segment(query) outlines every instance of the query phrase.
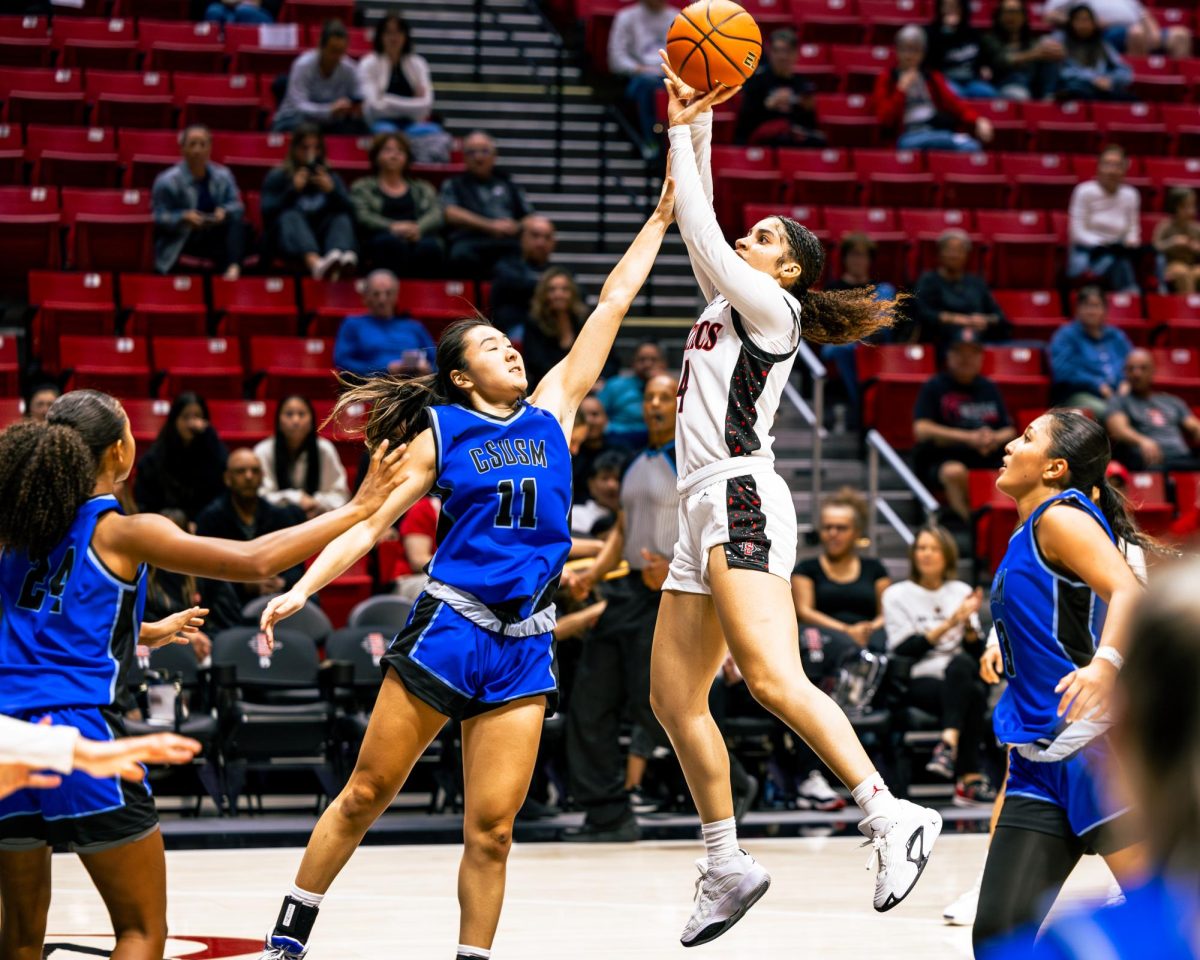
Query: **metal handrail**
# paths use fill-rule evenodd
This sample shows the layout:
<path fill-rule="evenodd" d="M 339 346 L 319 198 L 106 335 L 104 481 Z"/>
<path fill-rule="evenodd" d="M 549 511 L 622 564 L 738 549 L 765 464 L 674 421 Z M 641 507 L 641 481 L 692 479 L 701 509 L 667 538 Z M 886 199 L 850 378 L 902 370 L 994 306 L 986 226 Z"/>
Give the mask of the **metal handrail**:
<path fill-rule="evenodd" d="M 805 341 L 801 340 L 797 353 L 798 358 L 806 365 L 813 383 L 813 397 L 811 407 L 791 381 L 784 383 L 783 394 L 813 430 L 813 438 L 811 454 L 812 471 L 811 484 L 811 511 L 815 514 L 820 502 L 822 490 L 823 441 L 827 433 L 824 426 L 824 394 L 827 370 Z"/>
<path fill-rule="evenodd" d="M 912 534 L 891 507 L 879 495 L 879 472 L 881 456 L 899 476 L 904 484 L 914 495 L 929 518 L 938 510 L 938 502 L 881 434 L 873 429 L 867 433 L 866 440 L 868 448 L 868 496 L 871 507 L 868 523 L 868 536 L 872 544 L 877 544 L 878 521 L 876 515 L 881 514 L 909 545 L 913 542 Z"/>

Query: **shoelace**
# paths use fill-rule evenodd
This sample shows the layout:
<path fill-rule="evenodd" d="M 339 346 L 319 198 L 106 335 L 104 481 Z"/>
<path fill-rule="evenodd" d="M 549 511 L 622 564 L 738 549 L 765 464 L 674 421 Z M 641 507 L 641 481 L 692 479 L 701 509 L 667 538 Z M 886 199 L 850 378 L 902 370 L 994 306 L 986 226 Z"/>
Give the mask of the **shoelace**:
<path fill-rule="evenodd" d="M 878 862 L 881 875 L 886 867 L 886 860 L 888 844 L 887 834 L 880 834 L 860 844 L 860 848 L 868 846 L 872 847 L 865 869 L 870 870 L 874 863 Z"/>
<path fill-rule="evenodd" d="M 695 915 L 701 919 L 706 918 L 711 909 L 712 901 L 706 896 L 703 885 L 706 873 L 702 870 L 699 876 L 695 883 L 695 893 L 694 897 L 696 905 Z"/>
<path fill-rule="evenodd" d="M 268 947 L 265 951 L 260 960 L 293 960 L 297 955 L 288 951 L 282 947 Z"/>

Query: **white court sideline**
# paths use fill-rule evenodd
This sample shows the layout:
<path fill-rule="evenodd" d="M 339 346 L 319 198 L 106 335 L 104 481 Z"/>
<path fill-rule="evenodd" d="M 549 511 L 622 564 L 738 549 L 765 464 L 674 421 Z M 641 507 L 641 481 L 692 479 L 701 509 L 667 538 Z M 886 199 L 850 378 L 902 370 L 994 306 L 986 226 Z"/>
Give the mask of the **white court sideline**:
<path fill-rule="evenodd" d="M 940 910 L 971 884 L 982 862 L 986 839 L 981 835 L 943 835 L 926 875 L 907 902 L 884 916 L 871 909 L 872 874 L 863 869 L 869 852 L 849 838 L 752 840 L 746 845 L 772 871 L 773 887 L 741 924 L 712 944 L 687 952 L 676 940 L 689 914 L 699 841 L 595 846 L 526 843 L 515 846 L 509 868 L 508 894 L 493 955 L 498 960 L 656 960 L 687 955 L 704 960 L 758 960 L 776 956 L 873 960 L 919 956 L 924 960 L 963 960 L 971 957 L 969 929 L 944 927 Z M 311 942 L 310 960 L 446 960 L 457 942 L 456 870 L 460 849 L 454 845 L 361 848 L 329 892 Z M 186 960 L 242 960 L 255 956 L 303 851 L 287 849 L 168 852 L 170 939 L 166 956 Z M 46 943 L 60 945 L 48 955 L 56 960 L 106 956 L 112 938 L 97 935 L 109 926 L 101 901 L 74 855 L 54 857 L 54 897 Z M 1068 883 L 1065 898 L 1103 895 L 1110 874 L 1098 858 L 1088 857 Z"/>

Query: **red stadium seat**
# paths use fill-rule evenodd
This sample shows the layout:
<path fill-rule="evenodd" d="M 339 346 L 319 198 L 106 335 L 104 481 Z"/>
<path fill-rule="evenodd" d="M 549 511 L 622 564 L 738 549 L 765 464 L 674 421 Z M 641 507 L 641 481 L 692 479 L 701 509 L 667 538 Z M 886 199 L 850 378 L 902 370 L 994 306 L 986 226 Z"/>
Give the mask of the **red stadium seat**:
<path fill-rule="evenodd" d="M 1018 516 L 1014 501 L 995 490 L 995 484 L 998 472 L 989 470 L 973 470 L 969 472 L 968 489 L 969 502 L 975 518 L 975 532 L 976 552 L 989 570 L 995 570 L 1007 549 L 1009 539 L 1018 522 Z"/>
<path fill-rule="evenodd" d="M 1063 313 L 1058 293 L 1050 290 L 995 290 L 992 295 L 1013 327 L 1013 336 L 1018 339 L 1049 340 L 1060 326 L 1068 322 Z"/>
<path fill-rule="evenodd" d="M 157 388 L 161 397 L 171 398 L 185 391 L 194 391 L 208 399 L 239 399 L 243 396 L 244 374 L 236 341 L 220 338 L 172 337 L 154 337 L 151 344 L 154 369 L 165 376 Z"/>
<path fill-rule="evenodd" d="M 146 56 L 143 69 L 169 70 L 199 72 L 221 72 L 225 65 L 225 53 L 219 24 L 211 22 L 183 22 L 171 20 L 154 20 L 140 19 L 138 23 L 138 45 Z"/>
<path fill-rule="evenodd" d="M 213 159 L 229 167 L 243 190 L 259 188 L 268 172 L 282 163 L 286 155 L 289 139 L 286 133 L 231 133 L 214 136 Z"/>
<path fill-rule="evenodd" d="M 4 101 L 3 121 L 10 123 L 45 123 L 78 124 L 83 122 L 85 103 L 81 71 L 69 69 L 46 70 L 3 67 L 0 71 L 0 96 Z"/>
<path fill-rule="evenodd" d="M 119 131 L 118 157 L 125 170 L 124 185 L 131 188 L 149 188 L 158 174 L 164 169 L 178 162 L 180 157 L 179 133 L 173 130 L 144 130 L 131 129 Z"/>
<path fill-rule="evenodd" d="M 35 184 L 82 187 L 114 187 L 118 184 L 120 171 L 114 131 L 110 128 L 88 127 L 58 127 L 31 125 L 26 128 L 26 160 L 32 164 L 31 182 Z"/>
<path fill-rule="evenodd" d="M 1200 189 L 1200 158 L 1194 157 L 1167 158 L 1159 157 L 1148 157 L 1143 159 L 1143 166 L 1146 173 L 1155 183 L 1164 186 L 1181 185 Z"/>
<path fill-rule="evenodd" d="M 990 281 L 994 287 L 1005 288 L 1054 287 L 1060 246 L 1044 212 L 1039 210 L 978 210 L 976 214 L 977 229 L 989 246 L 987 262 Z"/>
<path fill-rule="evenodd" d="M 256 336 L 294 336 L 299 332 L 300 322 L 293 277 L 246 277 L 235 281 L 216 278 L 212 284 L 214 310 L 221 315 L 217 330 L 219 335 L 238 337 L 242 343 L 242 355 L 245 366 L 251 371 L 250 338 Z"/>
<path fill-rule="evenodd" d="M 7 395 L 16 395 L 19 391 L 19 373 L 18 346 L 16 338 L 9 336 L 0 336 L 0 394 Z"/>
<path fill-rule="evenodd" d="M 183 127 L 194 124 L 204 124 L 215 130 L 230 131 L 253 131 L 259 128 L 262 109 L 260 89 L 257 76 L 246 74 L 175 73 L 174 77 L 175 105 L 180 111 L 180 122 Z"/>
<path fill-rule="evenodd" d="M 1058 154 L 1006 154 L 1001 161 L 1001 167 L 1015 185 L 1014 204 L 1017 208 L 1065 210 L 1078 179 L 1066 157 Z"/>
<path fill-rule="evenodd" d="M 13 67 L 45 68 L 51 64 L 51 44 L 48 19 L 42 16 L 0 16 L 0 62 Z"/>
<path fill-rule="evenodd" d="M 1188 94 L 1188 83 L 1178 72 L 1174 61 L 1162 55 L 1154 55 L 1147 57 L 1138 57 L 1126 56 L 1127 62 L 1134 70 L 1134 80 L 1130 90 L 1137 100 L 1179 103 L 1184 101 Z"/>
<path fill-rule="evenodd" d="M 877 245 L 873 268 L 879 277 L 900 277 L 904 275 L 906 267 L 908 239 L 900 229 L 893 210 L 886 208 L 844 208 L 826 207 L 824 213 L 825 227 L 835 242 L 847 233 L 858 232 L 867 234 Z M 835 247 L 830 270 L 833 276 L 841 275 L 840 255 Z"/>
<path fill-rule="evenodd" d="M 145 190 L 82 190 L 64 189 L 62 193 L 63 220 L 69 227 L 67 248 L 71 265 L 76 269 L 91 270 L 152 270 L 154 265 L 153 226 L 149 192 Z"/>
<path fill-rule="evenodd" d="M 1109 323 L 1125 332 L 1135 346 L 1145 347 L 1150 344 L 1154 327 L 1145 320 L 1143 313 L 1143 305 L 1139 295 L 1121 292 L 1112 292 L 1107 294 L 1107 318 Z M 1077 301 L 1076 293 L 1071 293 L 1070 302 L 1072 312 Z"/>
<path fill-rule="evenodd" d="M 836 92 L 840 84 L 839 72 L 836 67 L 831 67 L 831 53 L 833 49 L 822 44 L 806 43 L 797 45 L 797 54 L 793 73 L 806 79 L 812 84 L 815 92 L 828 93 Z"/>
<path fill-rule="evenodd" d="M 855 0 L 797 0 L 792 11 L 800 41 L 804 43 L 860 44 L 864 42 L 866 33 L 864 26 L 857 13 Z"/>
<path fill-rule="evenodd" d="M 836 74 L 831 71 L 830 75 L 834 80 L 843 79 L 842 85 L 844 92 L 869 94 L 873 91 L 878 75 L 891 67 L 894 57 L 894 52 L 891 46 L 876 45 L 872 46 L 839 46 L 831 49 L 830 54 Z"/>
<path fill-rule="evenodd" d="M 927 167 L 941 186 L 941 203 L 946 207 L 971 208 L 1003 208 L 1007 206 L 1009 193 L 1008 179 L 1000 172 L 995 155 L 981 152 L 975 153 L 953 153 L 931 152 L 926 155 Z"/>
<path fill-rule="evenodd" d="M 368 560 L 365 556 L 356 562 L 349 570 L 339 576 L 319 591 L 321 607 L 335 627 L 339 628 L 347 623 L 349 614 L 357 604 L 370 597 L 373 586 Z"/>
<path fill-rule="evenodd" d="M 280 21 L 319 25 L 331 19 L 338 19 L 348 25 L 354 18 L 354 0 L 284 0 L 279 17 Z"/>
<path fill-rule="evenodd" d="M 0 430 L 5 428 L 24 419 L 24 399 L 18 396 L 0 396 Z M 5 46 L 0 39 L 0 56 L 6 53 Z"/>
<path fill-rule="evenodd" d="M 1151 322 L 1159 330 L 1165 329 L 1165 346 L 1200 348 L 1200 294 L 1163 295 L 1159 294 L 1146 294 L 1148 314 Z"/>
<path fill-rule="evenodd" d="M 1152 535 L 1158 536 L 1168 531 L 1174 518 L 1175 511 L 1174 506 L 1167 494 L 1166 479 L 1162 472 L 1132 472 L 1125 493 L 1136 514 L 1138 525 Z"/>
<path fill-rule="evenodd" d="M 53 48 L 58 51 L 59 66 L 85 69 L 130 70 L 135 68 L 138 49 L 135 37 L 135 24 L 132 19 L 118 18 L 63 17 L 55 17 L 51 38 Z"/>
<path fill-rule="evenodd" d="M 1027 101 L 1023 104 L 1022 111 L 1027 125 L 1032 128 L 1032 149 L 1046 153 L 1062 152 L 1071 153 L 1094 153 L 1099 147 L 1100 134 L 1096 124 L 1092 122 L 1088 103 L 1082 101 L 1052 102 Z"/>
<path fill-rule="evenodd" d="M 257 386 L 257 396 L 278 399 L 296 393 L 309 397 L 333 398 L 337 391 L 337 384 L 333 374 L 333 340 L 327 338 L 269 337 L 252 337 L 250 371 L 264 376 Z"/>
<path fill-rule="evenodd" d="M 370 164 L 368 153 L 372 138 L 368 136 L 359 137 L 351 136 L 328 136 L 326 140 L 326 157 L 331 168 L 338 172 L 348 183 L 370 172 Z"/>
<path fill-rule="evenodd" d="M 784 149 L 778 150 L 778 163 L 787 188 L 788 199 L 791 203 L 802 204 L 812 203 L 849 206 L 857 205 L 860 200 L 860 182 L 858 176 L 851 168 L 850 150 L 830 148 L 818 150 Z"/>
<path fill-rule="evenodd" d="M 1045 407 L 1049 405 L 1050 380 L 1043 372 L 1043 357 L 1042 350 L 1017 346 L 986 347 L 984 358 L 983 373 L 997 385 L 1010 411 L 1030 407 Z"/>
<path fill-rule="evenodd" d="M 169 128 L 173 126 L 174 110 L 170 93 L 170 76 L 156 71 L 134 72 L 116 72 L 93 69 L 87 72 L 85 87 L 86 99 L 92 106 L 91 122 L 100 126 L 154 128 Z"/>
<path fill-rule="evenodd" d="M 475 301 L 475 293 L 469 281 L 454 280 L 433 281 L 404 280 L 401 285 L 397 309 L 405 309 L 417 319 L 451 321 L 472 315 L 477 308 L 476 302 L 486 302 L 486 296 Z"/>
<path fill-rule="evenodd" d="M 56 269 L 61 261 L 61 216 L 57 189 L 44 187 L 2 187 L 0 191 L 0 286 L 7 290 L 24 290 L 29 270 Z"/>
<path fill-rule="evenodd" d="M 908 24 L 928 22 L 930 15 L 930 4 L 921 0 L 859 0 L 859 8 L 862 19 L 868 26 L 867 37 L 868 43 L 891 46 L 899 29 Z"/>
<path fill-rule="evenodd" d="M 214 400 L 209 403 L 210 422 L 215 430 L 228 447 L 251 446 L 266 437 L 274 435 L 275 401 L 253 400 Z"/>
<path fill-rule="evenodd" d="M 6 124 L 0 124 L 0 184 L 21 184 L 24 179 L 24 137 L 20 124 Z"/>
<path fill-rule="evenodd" d="M 964 230 L 971 236 L 972 244 L 967 270 L 971 272 L 981 272 L 984 252 L 981 236 L 974 231 L 975 222 L 973 211 L 957 209 L 900 209 L 899 214 L 900 228 L 917 242 L 912 245 L 907 275 L 914 278 L 926 270 L 935 269 L 937 261 L 937 240 L 948 229 Z"/>
<path fill-rule="evenodd" d="M 122 405 L 127 415 L 135 441 L 139 446 L 151 444 L 156 438 L 166 421 L 170 406 L 170 401 L 161 399 L 150 399 L 139 397 L 122 397 Z"/>
<path fill-rule="evenodd" d="M 301 292 L 305 313 L 311 316 L 306 334 L 316 337 L 334 337 L 344 317 L 364 311 L 363 297 L 359 282 L 353 281 L 318 281 L 304 277 L 301 282 Z"/>
<path fill-rule="evenodd" d="M 237 72 L 251 74 L 271 74 L 287 73 L 297 56 L 303 51 L 305 36 L 302 28 L 294 24 L 283 24 L 260 26 L 228 24 L 225 28 L 225 48 L 231 59 L 231 68 Z"/>
<path fill-rule="evenodd" d="M 1195 157 L 1200 154 L 1200 115 L 1193 105 L 1162 104 L 1159 109 L 1171 140 L 1171 153 L 1179 158 Z M 1200 87 L 1200 74 L 1193 81 L 1194 86 Z"/>
<path fill-rule="evenodd" d="M 912 412 L 921 387 L 937 370 L 932 347 L 920 344 L 871 346 L 865 345 L 855 353 L 859 379 L 863 386 L 863 421 L 865 426 L 878 430 L 893 447 L 904 450 L 914 445 Z"/>
<path fill-rule="evenodd" d="M 936 197 L 936 183 L 933 175 L 925 171 L 923 155 L 919 152 L 906 150 L 864 150 L 855 151 L 854 165 L 856 171 L 866 184 L 865 203 L 872 206 L 928 207 L 934 204 Z"/>
<path fill-rule="evenodd" d="M 348 406 L 336 420 L 330 422 L 321 428 L 320 435 L 331 441 L 337 449 L 341 460 L 353 480 L 356 473 L 364 448 L 363 433 L 370 407 L 360 402 Z M 318 398 L 312 400 L 318 423 L 324 424 L 334 409 L 334 401 Z"/>
<path fill-rule="evenodd" d="M 119 293 L 121 306 L 130 311 L 125 332 L 136 335 L 187 337 L 202 337 L 207 333 L 208 314 L 203 277 L 184 274 L 169 276 L 127 273 L 121 275 Z"/>
<path fill-rule="evenodd" d="M 816 108 L 820 129 L 827 135 L 830 145 L 835 147 L 870 148 L 878 146 L 880 139 L 880 128 L 868 95 L 860 93 L 817 95 Z"/>
<path fill-rule="evenodd" d="M 60 339 L 59 348 L 60 365 L 63 370 L 71 372 L 66 384 L 66 390 L 86 388 L 101 390 L 117 396 L 145 396 L 149 394 L 151 374 L 147 341 L 138 337 L 97 337 L 65 336 Z"/>
<path fill-rule="evenodd" d="M 114 284 L 110 274 L 94 272 L 84 273 L 64 273 L 38 270 L 29 274 L 29 302 L 38 308 L 32 324 L 32 352 L 47 369 L 58 369 L 58 340 L 63 335 L 114 335 L 117 309 L 114 296 Z"/>
<path fill-rule="evenodd" d="M 773 202 L 781 204 L 784 198 L 785 182 L 780 171 L 773 169 L 724 169 L 714 174 L 714 192 L 717 217 L 727 237 L 731 239 L 739 235 L 740 215 L 743 206 L 749 202 Z"/>
<path fill-rule="evenodd" d="M 1028 149 L 1029 132 L 1022 115 L 1022 104 L 1018 101 L 996 99 L 992 100 L 972 100 L 970 106 L 979 114 L 988 118 L 994 127 L 994 138 L 988 149 L 992 151 L 1024 151 Z"/>
<path fill-rule="evenodd" d="M 823 208 L 804 205 L 752 204 L 746 204 L 743 210 L 743 222 L 746 230 L 763 219 L 781 215 L 789 217 L 803 224 L 829 247 L 832 241 L 823 225 Z"/>
<path fill-rule="evenodd" d="M 1155 367 L 1154 385 L 1157 389 L 1180 396 L 1191 407 L 1200 406 L 1200 350 L 1189 347 L 1152 348 Z"/>
<path fill-rule="evenodd" d="M 1166 155 L 1170 145 L 1170 136 L 1166 125 L 1161 117 L 1159 105 L 1150 103 L 1094 103 L 1092 107 L 1092 115 L 1105 140 L 1120 143 L 1128 153 L 1139 155 Z M 1072 148 L 1077 152 L 1083 152 L 1077 148 Z"/>

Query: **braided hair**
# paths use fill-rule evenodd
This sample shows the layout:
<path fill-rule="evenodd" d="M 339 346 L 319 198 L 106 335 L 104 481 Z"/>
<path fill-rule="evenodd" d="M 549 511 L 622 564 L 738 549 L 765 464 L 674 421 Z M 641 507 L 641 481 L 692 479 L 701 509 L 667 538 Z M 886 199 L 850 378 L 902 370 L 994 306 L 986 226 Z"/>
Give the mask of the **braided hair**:
<path fill-rule="evenodd" d="M 898 299 L 886 300 L 876 299 L 874 286 L 836 291 L 812 291 L 809 286 L 824 274 L 825 252 L 820 240 L 807 228 L 791 218 L 779 216 L 790 253 L 801 269 L 800 276 L 788 289 L 802 306 L 802 330 L 804 338 L 819 343 L 841 344 L 861 340 L 882 329 L 890 327 L 896 322 Z"/>

